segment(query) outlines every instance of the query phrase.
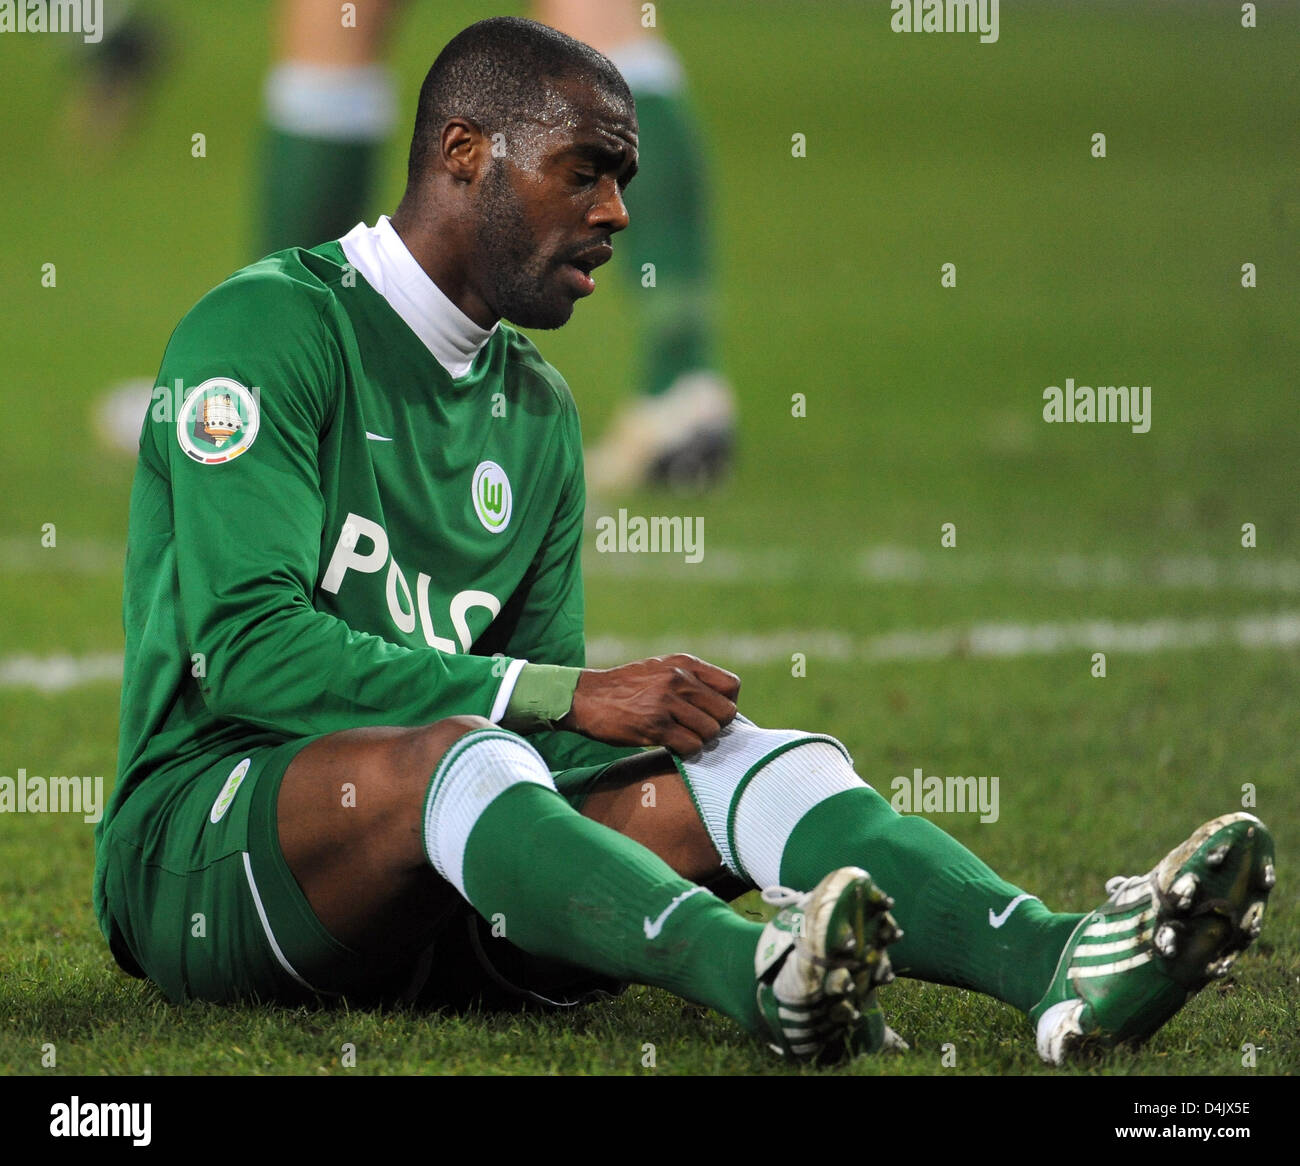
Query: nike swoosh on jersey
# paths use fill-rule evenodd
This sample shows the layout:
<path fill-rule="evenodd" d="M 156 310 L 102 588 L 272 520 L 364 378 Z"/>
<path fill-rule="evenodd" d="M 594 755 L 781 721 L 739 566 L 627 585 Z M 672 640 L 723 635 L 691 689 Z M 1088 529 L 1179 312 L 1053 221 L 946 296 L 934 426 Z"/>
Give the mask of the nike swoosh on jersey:
<path fill-rule="evenodd" d="M 707 887 L 695 886 L 683 892 L 674 898 L 659 916 L 652 922 L 649 917 L 645 917 L 643 926 L 646 939 L 652 940 L 658 937 L 668 917 L 686 899 L 697 893 L 707 891 Z"/>
<path fill-rule="evenodd" d="M 366 434 L 367 438 L 374 441 L 389 442 L 393 442 L 393 438 L 380 435 L 367 431 Z"/>
<path fill-rule="evenodd" d="M 1037 896 L 1025 893 L 1021 893 L 1012 899 L 1003 911 L 996 915 L 990 907 L 989 912 L 989 925 L 997 930 L 1002 927 L 1014 910 L 1021 902 L 1033 899 L 1038 900 Z"/>

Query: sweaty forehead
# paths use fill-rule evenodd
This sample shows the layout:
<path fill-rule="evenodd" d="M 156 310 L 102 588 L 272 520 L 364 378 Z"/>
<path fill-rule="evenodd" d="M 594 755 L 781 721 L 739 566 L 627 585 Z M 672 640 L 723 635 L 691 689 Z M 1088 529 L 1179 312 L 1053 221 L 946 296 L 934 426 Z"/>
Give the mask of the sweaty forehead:
<path fill-rule="evenodd" d="M 561 149 L 576 140 L 603 139 L 610 148 L 637 147 L 637 122 L 634 107 L 629 100 L 603 86 L 570 80 L 547 83 L 542 107 L 529 115 L 527 119 L 547 141 L 548 148 Z"/>

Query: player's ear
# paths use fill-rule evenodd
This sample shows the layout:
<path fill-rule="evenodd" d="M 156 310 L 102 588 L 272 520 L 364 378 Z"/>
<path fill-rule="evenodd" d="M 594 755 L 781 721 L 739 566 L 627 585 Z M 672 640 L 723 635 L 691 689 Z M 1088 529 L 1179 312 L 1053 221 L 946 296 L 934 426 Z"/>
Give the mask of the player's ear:
<path fill-rule="evenodd" d="M 487 162 L 489 154 L 489 144 L 478 126 L 465 119 L 453 118 L 444 125 L 440 139 L 440 155 L 444 166 L 455 180 L 465 182 L 473 182 Z"/>

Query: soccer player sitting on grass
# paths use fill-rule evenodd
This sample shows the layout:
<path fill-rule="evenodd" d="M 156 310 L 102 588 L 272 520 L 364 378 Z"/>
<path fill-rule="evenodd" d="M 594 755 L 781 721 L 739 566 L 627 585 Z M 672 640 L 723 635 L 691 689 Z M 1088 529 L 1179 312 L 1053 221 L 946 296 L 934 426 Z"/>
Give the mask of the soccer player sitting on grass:
<path fill-rule="evenodd" d="M 194 306 L 170 338 L 158 382 L 185 386 L 177 417 L 155 407 L 145 421 L 132 497 L 125 588 L 126 661 L 117 788 L 97 832 L 95 911 L 117 961 L 177 1000 L 445 1000 L 509 987 L 533 998 L 568 1003 L 611 981 L 654 984 L 722 1012 L 787 1055 L 828 1060 L 892 1043 L 874 993 L 893 971 L 989 993 L 1029 1014 L 1044 1058 L 1058 1062 L 1078 1045 L 1146 1038 L 1257 935 L 1273 875 L 1271 838 L 1258 819 L 1240 812 L 1210 821 L 1146 875 L 1108 883 L 1109 899 L 1088 916 L 1053 913 L 926 820 L 900 816 L 855 773 L 844 747 L 827 735 L 759 728 L 737 713 L 738 678 L 683 654 L 601 670 L 585 669 L 580 550 L 585 496 L 577 414 L 566 383 L 515 329 L 562 326 L 628 220 L 621 194 L 638 167 L 635 106 L 619 73 L 596 51 L 536 23 L 500 18 L 469 27 L 440 53 L 421 90 L 405 194 L 394 215 L 315 248 L 282 251 L 233 275 Z M 719 896 L 770 886 L 780 910 L 766 926 L 742 918 Z"/>

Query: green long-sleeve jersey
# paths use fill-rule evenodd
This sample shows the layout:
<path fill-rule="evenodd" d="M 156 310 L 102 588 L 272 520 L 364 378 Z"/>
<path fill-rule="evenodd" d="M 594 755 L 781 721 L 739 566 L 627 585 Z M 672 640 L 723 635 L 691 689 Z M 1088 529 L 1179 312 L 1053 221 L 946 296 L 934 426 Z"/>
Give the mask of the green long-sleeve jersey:
<path fill-rule="evenodd" d="M 176 780 L 234 751 L 362 725 L 416 725 L 467 712 L 500 720 L 523 661 L 576 666 L 584 664 L 581 546 L 584 500 L 579 423 L 569 387 L 526 338 L 504 324 L 495 330 L 466 375 L 454 379 L 382 295 L 360 277 L 337 242 L 275 254 L 235 274 L 199 301 L 171 336 L 142 438 L 130 505 L 124 603 L 126 646 L 117 783 L 96 833 L 101 838 L 125 798 Z M 532 739 L 554 769 L 627 754 L 567 733 L 542 730 Z M 102 872 L 96 871 L 96 904 L 102 905 Z"/>

